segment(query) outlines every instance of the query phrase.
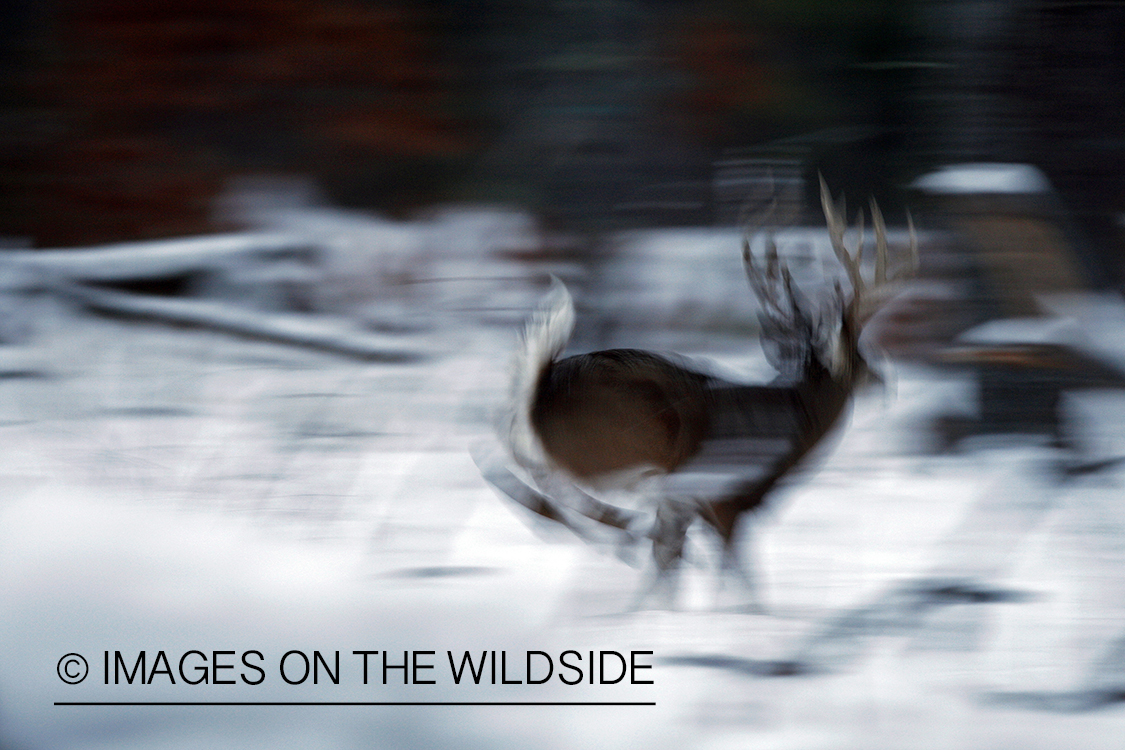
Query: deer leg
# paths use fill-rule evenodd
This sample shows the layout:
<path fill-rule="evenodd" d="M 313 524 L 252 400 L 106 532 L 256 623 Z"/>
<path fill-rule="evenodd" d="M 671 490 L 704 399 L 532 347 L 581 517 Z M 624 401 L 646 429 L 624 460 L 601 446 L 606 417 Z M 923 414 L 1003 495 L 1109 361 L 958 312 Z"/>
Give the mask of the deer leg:
<path fill-rule="evenodd" d="M 531 470 L 532 479 L 541 486 L 548 486 L 550 494 L 545 494 L 515 475 L 508 466 L 507 459 L 501 452 L 478 445 L 471 450 L 471 455 L 486 482 L 504 497 L 517 503 L 541 518 L 560 524 L 588 543 L 605 542 L 605 535 L 596 533 L 597 529 L 590 524 L 583 522 L 583 518 L 592 519 L 609 531 L 617 547 L 619 556 L 625 559 L 636 540 L 636 535 L 629 525 L 633 519 L 625 512 L 602 503 L 575 488 L 570 491 L 577 500 L 571 503 L 560 502 L 556 492 L 570 485 L 562 482 L 544 482 L 551 477 L 545 471 Z"/>
<path fill-rule="evenodd" d="M 702 518 L 719 534 L 721 545 L 721 556 L 717 598 L 721 597 L 728 579 L 737 582 L 739 590 L 745 593 L 749 601 L 748 607 L 751 611 L 764 612 L 753 571 L 748 569 L 748 551 L 738 549 L 738 529 L 743 515 L 759 508 L 764 501 L 766 493 L 776 484 L 778 476 L 771 476 L 757 482 L 750 483 L 738 489 L 731 497 L 706 505 L 701 511 Z"/>
<path fill-rule="evenodd" d="M 750 562 L 750 552 L 744 546 L 740 551 L 732 540 L 724 539 L 722 544 L 720 568 L 716 586 L 716 602 L 720 607 L 738 609 L 765 615 L 766 610 L 759 593 L 756 578 Z"/>
<path fill-rule="evenodd" d="M 538 516 L 563 525 L 582 538 L 582 531 L 569 521 L 562 509 L 548 496 L 538 491 L 511 472 L 501 457 L 476 448 L 472 453 L 472 457 L 485 480 L 502 495 L 526 508 Z"/>
<path fill-rule="evenodd" d="M 683 557 L 687 531 L 697 512 L 694 503 L 669 499 L 665 499 L 658 505 L 654 524 L 651 534 L 653 542 L 653 558 L 658 575 L 668 575 L 677 569 Z"/>
<path fill-rule="evenodd" d="M 631 609 L 641 609 L 647 600 L 654 599 L 661 608 L 671 608 L 675 602 L 679 567 L 684 555 L 687 531 L 698 512 L 695 502 L 665 497 L 658 504 L 652 528 L 649 534 L 652 540 L 652 552 L 653 568 L 646 581 L 640 588 Z"/>

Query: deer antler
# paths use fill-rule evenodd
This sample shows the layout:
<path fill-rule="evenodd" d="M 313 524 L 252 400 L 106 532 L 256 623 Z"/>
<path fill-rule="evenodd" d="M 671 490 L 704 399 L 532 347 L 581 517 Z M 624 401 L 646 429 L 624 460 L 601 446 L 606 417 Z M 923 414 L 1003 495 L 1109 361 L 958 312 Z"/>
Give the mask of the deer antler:
<path fill-rule="evenodd" d="M 897 289 L 897 282 L 914 273 L 918 266 L 917 239 L 912 217 L 907 213 L 910 240 L 907 261 L 892 273 L 888 271 L 888 247 L 885 221 L 875 199 L 870 200 L 876 252 L 874 276 L 871 286 L 866 284 L 861 273 L 860 266 L 864 242 L 864 212 L 860 211 L 857 220 L 857 240 L 854 255 L 845 247 L 846 209 L 843 199 L 835 204 L 825 181 L 821 175 L 820 184 L 822 205 L 833 251 L 846 272 L 852 288 L 852 297 L 847 310 L 858 324 L 866 322 Z"/>
<path fill-rule="evenodd" d="M 765 262 L 763 266 L 755 262 L 751 248 L 749 237 L 743 237 L 743 261 L 748 280 L 755 295 L 763 307 L 763 311 L 773 322 L 792 327 L 799 321 L 805 319 L 808 305 L 804 297 L 794 283 L 789 268 L 780 262 L 774 237 L 770 233 L 766 238 Z"/>

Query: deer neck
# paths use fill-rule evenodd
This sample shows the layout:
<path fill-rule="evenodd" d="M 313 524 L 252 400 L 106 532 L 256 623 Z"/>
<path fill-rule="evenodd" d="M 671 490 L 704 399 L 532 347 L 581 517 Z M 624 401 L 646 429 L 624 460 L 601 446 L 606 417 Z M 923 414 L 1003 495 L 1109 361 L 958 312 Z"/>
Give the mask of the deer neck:
<path fill-rule="evenodd" d="M 835 374 L 815 357 L 810 357 L 806 364 L 804 375 L 795 388 L 811 426 L 818 435 L 825 433 L 837 422 L 855 388 L 857 367 L 847 367 L 843 373 Z"/>

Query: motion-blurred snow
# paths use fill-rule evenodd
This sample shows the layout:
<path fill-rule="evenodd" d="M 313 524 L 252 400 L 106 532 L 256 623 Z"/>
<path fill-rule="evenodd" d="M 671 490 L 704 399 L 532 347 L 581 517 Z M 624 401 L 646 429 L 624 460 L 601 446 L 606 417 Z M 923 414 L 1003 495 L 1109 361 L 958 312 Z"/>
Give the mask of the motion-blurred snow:
<path fill-rule="evenodd" d="M 307 344 L 298 333 L 283 342 L 233 336 L 224 328 L 91 315 L 85 302 L 42 282 L 13 284 L 3 299 L 30 330 L 0 351 L 0 428 L 7 450 L 0 486 L 0 746 L 5 748 L 354 747 L 981 748 L 1119 747 L 1125 724 L 1125 513 L 1120 502 L 1123 467 L 1066 475 L 1058 452 L 1031 439 L 982 438 L 954 456 L 928 454 L 924 427 L 934 415 L 972 406 L 969 380 L 917 366 L 900 366 L 891 389 L 859 397 L 850 424 L 818 466 L 784 489 L 746 539 L 769 612 L 753 615 L 716 605 L 710 540 L 697 533 L 676 611 L 625 611 L 642 573 L 561 533 L 538 529 L 488 490 L 469 457 L 469 445 L 489 438 L 490 409 L 505 393 L 507 360 L 520 322 L 553 271 L 582 282 L 578 269 L 520 257 L 543 241 L 530 218 L 508 211 L 452 209 L 412 223 L 394 223 L 313 205 L 299 195 L 292 205 L 246 202 L 259 230 L 316 250 L 303 313 L 375 333 L 414 358 L 386 362 Z M 285 651 L 424 650 L 538 650 L 652 650 L 652 686 L 482 685 L 286 685 L 275 678 L 260 686 L 102 685 L 101 652 L 260 650 L 272 661 Z M 609 313 L 680 310 L 674 347 L 751 378 L 768 378 L 748 326 L 718 325 L 703 308 L 747 315 L 735 233 L 708 240 L 708 258 L 730 251 L 720 273 L 695 260 L 700 240 L 689 232 L 631 234 L 586 299 Z M 658 706 L 68 707 L 52 703 L 77 700 L 538 700 L 655 700 Z M 1067 401 L 1092 459 L 1125 455 L 1125 398 L 1092 392 Z M 278 305 L 237 291 L 255 286 L 233 272 L 188 297 L 278 315 Z M 54 666 L 69 651 L 87 655 L 92 678 L 75 687 L 59 681 Z M 1104 326 L 1091 334 L 1103 349 L 1125 352 L 1123 329 Z M 1116 301 L 1085 301 L 1090 321 L 1120 318 Z M 640 333 L 650 344 L 659 326 L 650 319 Z M 707 282 L 685 284 L 689 267 Z"/>

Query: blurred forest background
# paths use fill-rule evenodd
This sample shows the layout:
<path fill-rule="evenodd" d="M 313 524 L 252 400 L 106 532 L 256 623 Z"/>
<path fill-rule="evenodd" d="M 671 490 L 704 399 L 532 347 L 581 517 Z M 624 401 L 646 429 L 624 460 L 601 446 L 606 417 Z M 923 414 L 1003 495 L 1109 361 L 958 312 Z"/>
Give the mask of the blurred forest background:
<path fill-rule="evenodd" d="M 1115 259 L 1123 258 L 1120 216 L 1125 209 L 1125 3 L 1024 0 L 428 0 L 162 0 L 4 0 L 0 42 L 0 233 L 8 245 L 66 246 L 213 231 L 213 203 L 231 179 L 244 175 L 301 175 L 315 180 L 332 202 L 398 215 L 446 201 L 519 203 L 558 226 L 600 229 L 634 223 L 711 224 L 725 220 L 717 175 L 741 160 L 795 159 L 850 195 L 873 194 L 892 211 L 902 203 L 901 187 L 937 164 L 976 160 L 1030 162 L 1046 171 L 1094 245 Z"/>

